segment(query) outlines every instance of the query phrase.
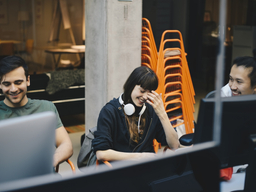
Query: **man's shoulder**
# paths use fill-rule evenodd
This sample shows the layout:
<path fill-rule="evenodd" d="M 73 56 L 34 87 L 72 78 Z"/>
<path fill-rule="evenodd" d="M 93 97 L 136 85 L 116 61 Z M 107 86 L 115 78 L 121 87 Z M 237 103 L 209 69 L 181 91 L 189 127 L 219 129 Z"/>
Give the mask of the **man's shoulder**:
<path fill-rule="evenodd" d="M 2 99 L 0 102 L 0 112 L 2 110 L 6 110 L 6 106 L 3 101 Z"/>
<path fill-rule="evenodd" d="M 228 97 L 232 96 L 232 94 L 229 84 L 226 84 L 223 88 L 222 86 L 221 92 L 221 96 L 224 97 Z"/>
<path fill-rule="evenodd" d="M 33 99 L 29 99 L 29 102 L 34 103 L 47 104 L 52 104 L 52 102 L 47 100 Z"/>
<path fill-rule="evenodd" d="M 29 99 L 28 106 L 29 107 L 38 107 L 47 108 L 51 107 L 50 108 L 54 107 L 54 105 L 51 101 L 45 100 L 33 99 Z"/>

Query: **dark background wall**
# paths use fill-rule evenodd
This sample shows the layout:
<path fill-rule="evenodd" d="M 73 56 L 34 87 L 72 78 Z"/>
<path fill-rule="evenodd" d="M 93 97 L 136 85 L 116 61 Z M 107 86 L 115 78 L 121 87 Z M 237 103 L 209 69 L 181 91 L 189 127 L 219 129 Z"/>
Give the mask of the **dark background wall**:
<path fill-rule="evenodd" d="M 160 42 L 162 34 L 165 30 L 179 30 L 182 34 L 186 53 L 189 55 L 187 57 L 192 77 L 193 75 L 194 77 L 198 67 L 197 65 L 200 63 L 201 53 L 203 18 L 205 5 L 205 0 L 192 0 L 194 1 L 186 0 L 143 0 L 143 17 L 147 18 L 151 23 L 152 28 L 156 43 L 157 49 L 159 49 Z"/>

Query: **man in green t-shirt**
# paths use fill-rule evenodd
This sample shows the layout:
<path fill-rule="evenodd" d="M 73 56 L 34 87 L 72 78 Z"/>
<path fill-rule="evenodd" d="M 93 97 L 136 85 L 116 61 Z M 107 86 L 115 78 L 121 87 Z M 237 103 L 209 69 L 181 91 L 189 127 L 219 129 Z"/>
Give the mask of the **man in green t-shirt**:
<path fill-rule="evenodd" d="M 56 108 L 52 102 L 44 100 L 39 100 L 29 99 L 26 94 L 27 92 L 27 88 L 30 84 L 30 77 L 28 74 L 28 68 L 25 62 L 21 57 L 15 56 L 7 56 L 0 61 L 0 87 L 5 97 L 4 101 L 0 101 L 0 120 L 10 118 L 37 113 L 45 111 L 52 111 L 56 114 L 57 118 L 56 133 L 56 150 L 54 156 L 54 168 L 60 163 L 66 160 L 71 157 L 73 153 L 72 144 L 68 134 L 63 125 L 60 119 Z"/>

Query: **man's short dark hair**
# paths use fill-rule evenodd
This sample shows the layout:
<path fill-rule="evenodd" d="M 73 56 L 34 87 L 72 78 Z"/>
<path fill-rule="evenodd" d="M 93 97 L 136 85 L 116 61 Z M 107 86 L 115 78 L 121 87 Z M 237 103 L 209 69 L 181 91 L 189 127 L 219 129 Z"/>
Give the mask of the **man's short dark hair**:
<path fill-rule="evenodd" d="M 19 67 L 23 67 L 23 70 L 24 68 L 26 79 L 28 76 L 28 67 L 26 63 L 21 57 L 12 55 L 13 56 L 7 56 L 0 60 L 0 78 L 2 81 L 2 77 L 6 74 L 10 72 Z"/>
<path fill-rule="evenodd" d="M 252 70 L 250 74 L 248 74 L 248 75 L 251 80 L 251 87 L 255 86 L 256 84 L 256 59 L 253 57 L 248 56 L 244 56 L 242 57 L 237 57 L 235 60 L 234 58 L 233 65 L 231 66 L 236 65 L 238 68 L 238 66 L 242 66 L 246 68 L 252 68 Z"/>

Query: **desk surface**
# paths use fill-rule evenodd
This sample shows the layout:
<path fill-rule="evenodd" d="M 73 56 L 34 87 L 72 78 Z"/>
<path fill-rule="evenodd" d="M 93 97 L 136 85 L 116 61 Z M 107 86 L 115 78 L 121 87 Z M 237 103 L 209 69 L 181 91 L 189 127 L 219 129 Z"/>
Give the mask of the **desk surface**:
<path fill-rule="evenodd" d="M 85 52 L 85 48 L 83 49 L 74 49 L 70 48 L 62 49 L 58 48 L 55 48 L 51 49 L 45 49 L 46 54 L 47 53 L 51 53 L 53 57 L 54 63 L 54 68 L 57 68 L 58 64 L 59 66 L 60 59 L 62 54 L 77 54 L 77 59 L 80 60 L 82 59 L 82 54 L 86 53 Z M 57 54 L 57 58 L 56 60 L 56 56 Z"/>
<path fill-rule="evenodd" d="M 85 51 L 85 49 L 71 49 L 73 48 L 66 49 L 62 49 L 56 48 L 58 49 L 46 49 L 45 52 L 50 53 L 62 54 L 63 53 L 67 54 L 80 53 L 84 53 Z"/>
<path fill-rule="evenodd" d="M 13 40 L 0 40 L 0 44 L 6 43 L 10 43 L 19 44 L 21 43 L 21 41 Z"/>

